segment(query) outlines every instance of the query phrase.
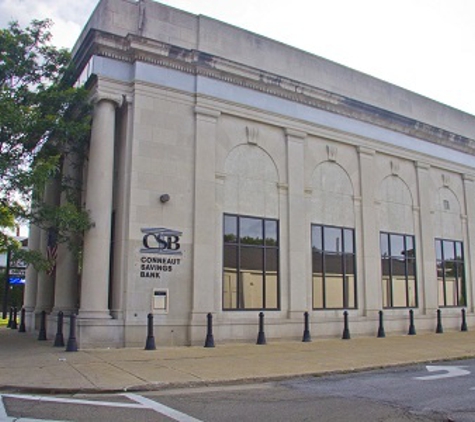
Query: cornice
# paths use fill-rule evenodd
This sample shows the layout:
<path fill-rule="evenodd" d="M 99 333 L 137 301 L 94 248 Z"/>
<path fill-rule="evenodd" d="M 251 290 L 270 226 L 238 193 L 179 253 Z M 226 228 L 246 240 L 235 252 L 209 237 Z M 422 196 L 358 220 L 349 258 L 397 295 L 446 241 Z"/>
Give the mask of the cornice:
<path fill-rule="evenodd" d="M 90 56 L 97 55 L 131 63 L 138 61 L 172 69 L 186 73 L 206 77 L 267 94 L 354 119 L 470 154 L 475 156 L 475 140 L 442 129 L 362 102 L 293 80 L 199 51 L 186 49 L 135 35 L 123 37 L 97 31 L 93 31 L 84 41 L 88 43 L 75 58 L 79 68 L 81 63 L 85 64 Z"/>

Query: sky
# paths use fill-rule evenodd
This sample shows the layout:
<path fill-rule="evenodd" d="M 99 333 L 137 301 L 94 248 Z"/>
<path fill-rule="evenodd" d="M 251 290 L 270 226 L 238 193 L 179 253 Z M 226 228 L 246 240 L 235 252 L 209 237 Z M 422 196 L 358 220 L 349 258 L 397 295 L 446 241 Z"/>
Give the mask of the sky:
<path fill-rule="evenodd" d="M 469 0 L 224 0 L 163 0 L 162 3 L 197 14 L 203 14 L 293 46 L 423 95 L 445 104 L 475 115 L 475 0 Z M 26 25 L 33 19 L 51 18 L 54 22 L 53 33 L 53 43 L 58 46 L 71 48 L 99 0 L 0 0 L 0 28 L 4 28 L 10 20 L 18 20 L 21 25 Z"/>

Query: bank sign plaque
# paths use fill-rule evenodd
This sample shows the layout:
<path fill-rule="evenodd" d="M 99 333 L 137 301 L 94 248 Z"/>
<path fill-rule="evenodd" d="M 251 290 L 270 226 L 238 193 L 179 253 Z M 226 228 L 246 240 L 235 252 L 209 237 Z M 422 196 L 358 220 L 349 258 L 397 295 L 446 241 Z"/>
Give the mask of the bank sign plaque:
<path fill-rule="evenodd" d="M 182 235 L 182 232 L 166 228 L 142 228 L 141 231 L 143 235 L 140 261 L 140 278 L 161 278 L 162 273 L 167 273 L 172 272 L 175 266 L 180 265 L 182 252 L 180 240 Z"/>

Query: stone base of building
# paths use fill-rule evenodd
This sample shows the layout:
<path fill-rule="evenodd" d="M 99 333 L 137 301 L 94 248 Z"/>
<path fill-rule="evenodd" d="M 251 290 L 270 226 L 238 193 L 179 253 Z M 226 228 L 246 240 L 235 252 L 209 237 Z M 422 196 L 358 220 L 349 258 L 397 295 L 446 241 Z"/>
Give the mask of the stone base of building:
<path fill-rule="evenodd" d="M 124 325 L 123 321 L 115 319 L 84 319 L 78 318 L 76 330 L 77 343 L 80 349 L 95 348 L 135 347 L 144 348 L 146 343 L 148 333 L 146 324 Z M 204 346 L 207 333 L 207 314 L 193 314 L 192 323 L 161 324 L 156 322 L 153 331 L 157 347 Z M 259 312 L 253 312 L 246 315 L 214 315 L 212 331 L 216 345 L 241 342 L 250 343 L 257 342 L 259 330 Z M 302 341 L 304 328 L 304 316 L 297 314 L 284 320 L 279 315 L 268 312 L 264 314 L 264 330 L 267 341 Z M 309 323 L 311 339 L 342 338 L 344 327 L 343 311 L 334 311 L 330 314 L 311 315 Z M 348 327 L 352 338 L 362 336 L 377 336 L 379 325 L 379 316 L 377 312 L 367 316 L 358 315 L 355 310 L 348 313 Z M 408 334 L 410 325 L 409 310 L 386 310 L 383 323 L 386 336 Z M 437 326 L 436 310 L 420 314 L 416 309 L 414 321 L 416 334 L 435 333 Z M 443 331 L 460 331 L 462 322 L 460 309 L 443 309 L 442 314 Z M 57 316 L 47 316 L 47 339 L 53 341 L 57 328 Z M 27 313 L 28 331 L 38 331 L 38 328 L 34 329 L 35 317 L 34 313 Z M 65 318 L 63 328 L 64 338 L 66 343 L 70 332 L 69 318 Z M 471 312 L 466 318 L 469 331 L 475 325 L 475 315 Z"/>
<path fill-rule="evenodd" d="M 111 319 L 82 319 L 78 318 L 77 320 L 76 337 L 79 349 L 96 348 L 113 348 L 124 347 L 124 328 L 123 321 Z M 69 331 L 65 331 L 66 340 Z M 69 323 L 65 328 L 69 329 Z"/>

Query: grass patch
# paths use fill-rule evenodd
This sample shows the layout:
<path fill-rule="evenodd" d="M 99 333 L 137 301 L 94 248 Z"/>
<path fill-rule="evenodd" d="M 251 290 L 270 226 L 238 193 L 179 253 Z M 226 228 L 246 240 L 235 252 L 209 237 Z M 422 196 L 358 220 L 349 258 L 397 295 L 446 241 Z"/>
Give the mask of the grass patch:
<path fill-rule="evenodd" d="M 8 322 L 8 318 L 4 319 L 0 318 L 0 327 L 2 327 L 7 326 Z"/>

